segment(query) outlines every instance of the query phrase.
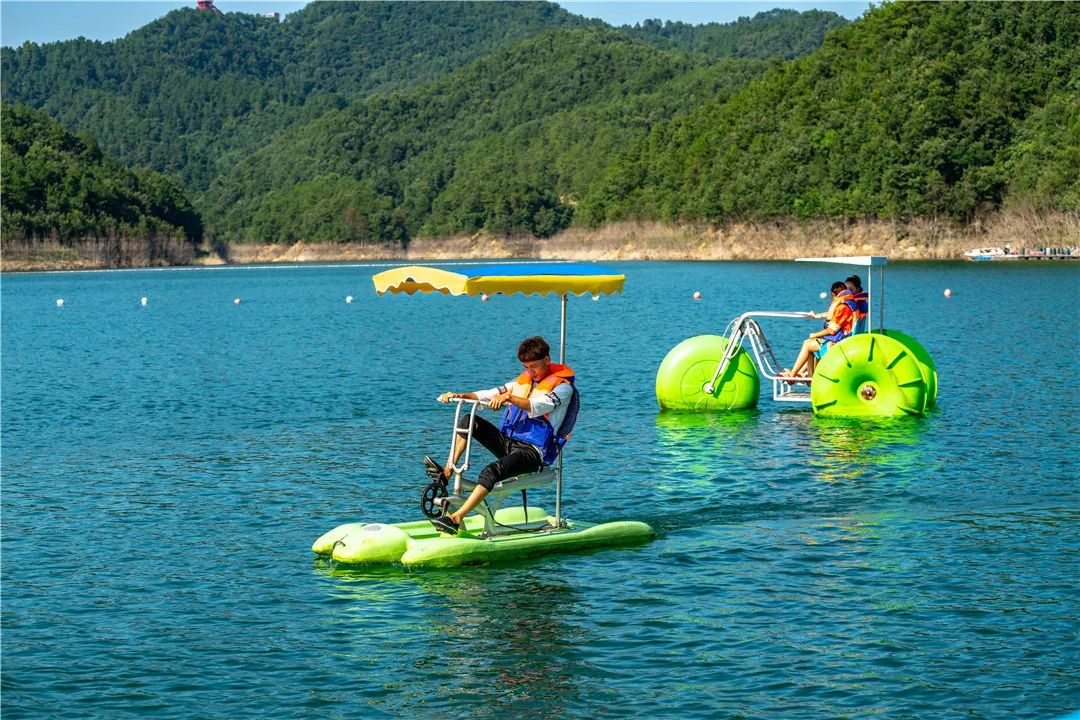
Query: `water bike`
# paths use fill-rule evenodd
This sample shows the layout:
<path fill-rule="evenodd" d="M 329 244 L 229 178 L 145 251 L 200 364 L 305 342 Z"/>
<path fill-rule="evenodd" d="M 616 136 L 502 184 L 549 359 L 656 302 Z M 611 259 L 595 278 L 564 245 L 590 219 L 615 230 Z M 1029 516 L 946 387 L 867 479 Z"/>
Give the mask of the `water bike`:
<path fill-rule="evenodd" d="M 505 479 L 496 485 L 472 515 L 465 518 L 458 535 L 441 534 L 427 519 L 394 524 L 376 523 L 353 523 L 342 525 L 321 536 L 312 546 L 314 552 L 342 563 L 386 563 L 446 567 L 505 560 L 542 554 L 641 543 L 653 537 L 653 531 L 646 523 L 630 521 L 591 524 L 562 518 L 563 456 L 560 452 L 554 465 L 543 468 L 540 472 Z M 626 276 L 587 264 L 560 263 L 478 267 L 462 273 L 429 267 L 411 266 L 387 270 L 372 277 L 377 294 L 435 293 L 477 296 L 516 293 L 561 296 L 559 364 L 565 363 L 567 296 L 588 294 L 595 297 L 621 291 Z M 456 399 L 451 448 L 459 434 L 467 438 L 461 464 L 452 464 L 453 486 L 433 480 L 421 494 L 421 509 L 429 518 L 462 503 L 476 483 L 468 478 L 475 416 L 482 403 L 462 398 Z M 555 485 L 555 513 L 528 504 L 526 491 Z M 522 506 L 501 507 L 506 499 L 521 492 Z M 464 413 L 468 413 L 468 427 L 458 427 Z"/>
<path fill-rule="evenodd" d="M 799 258 L 795 262 L 818 262 L 866 267 L 868 296 L 865 318 L 859 319 L 851 335 L 832 345 L 817 363 L 812 376 L 793 378 L 786 376 L 758 320 L 765 318 L 805 319 L 814 317 L 812 313 L 779 311 L 747 311 L 730 322 L 723 335 L 701 335 L 687 339 L 674 347 L 663 360 L 656 375 L 656 397 L 662 409 L 704 411 L 749 409 L 756 406 L 760 395 L 760 377 L 772 382 L 773 401 L 809 404 L 815 415 L 827 417 L 889 417 L 922 415 L 937 402 L 938 375 L 931 356 L 916 339 L 900 331 L 884 329 L 884 270 L 888 259 L 880 255 L 825 258 Z M 875 292 L 873 275 L 875 267 L 879 275 Z M 871 300 L 879 300 L 876 314 Z M 876 315 L 878 329 L 871 329 Z"/>

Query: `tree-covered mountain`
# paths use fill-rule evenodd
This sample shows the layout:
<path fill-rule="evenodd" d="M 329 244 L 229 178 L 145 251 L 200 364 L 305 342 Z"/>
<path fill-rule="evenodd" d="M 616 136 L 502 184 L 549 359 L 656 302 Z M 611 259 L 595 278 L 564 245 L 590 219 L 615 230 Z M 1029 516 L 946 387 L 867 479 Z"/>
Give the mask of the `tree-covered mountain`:
<path fill-rule="evenodd" d="M 1080 211 L 1080 11 L 1069 3 L 889 3 L 848 24 L 831 13 L 772 11 L 732 24 L 693 27 L 671 22 L 618 29 L 570 15 L 550 3 L 314 3 L 280 23 L 259 17 L 176 11 L 115 43 L 72 42 L 3 51 L 4 97 L 42 107 L 80 131 L 90 131 L 125 164 L 146 164 L 182 178 L 211 232 L 228 240 L 405 243 L 412 237 L 476 232 L 547 236 L 573 223 L 594 225 L 617 220 L 706 221 L 830 218 L 941 218 L 967 222 L 1003 206 Z"/>
<path fill-rule="evenodd" d="M 767 59 L 777 57 L 789 60 L 811 53 L 821 47 L 827 32 L 844 26 L 849 22 L 835 13 L 816 10 L 802 12 L 786 9 L 774 9 L 756 14 L 753 18 L 743 17 L 732 23 L 711 23 L 696 25 L 681 22 L 649 20 L 634 26 L 623 26 L 619 30 L 662 49 L 689 54 L 699 54 L 716 58 Z"/>
<path fill-rule="evenodd" d="M 128 169 L 103 153 L 94 142 L 73 134 L 41 112 L 4 105 L 1 110 L 0 143 L 3 166 L 1 197 L 4 243 L 52 241 L 71 243 L 91 237 L 122 237 L 150 241 L 158 237 L 179 238 L 192 246 L 201 242 L 203 231 L 201 218 L 173 181 L 153 171 L 142 169 Z"/>
<path fill-rule="evenodd" d="M 569 13 L 550 2 L 314 2 L 281 21 L 241 13 L 217 14 L 188 9 L 174 11 L 117 41 L 105 43 L 80 40 L 2 50 L 3 100 L 42 109 L 69 128 L 94 135 L 103 148 L 129 165 L 148 166 L 180 177 L 196 194 L 205 190 L 214 176 L 279 131 L 376 92 L 408 88 L 431 82 L 493 51 L 550 30 L 607 26 Z M 709 57 L 768 57 L 808 51 L 819 45 L 826 28 L 844 20 L 831 13 L 784 14 L 780 11 L 732 26 L 706 26 L 697 36 L 683 28 L 671 34 L 626 29 L 659 44 L 700 52 Z"/>
<path fill-rule="evenodd" d="M 425 2 L 314 2 L 282 21 L 241 13 L 219 14 L 188 9 L 176 10 L 114 42 L 72 41 L 2 50 L 3 100 L 39 108 L 75 131 L 91 133 L 105 149 L 129 165 L 144 165 L 177 175 L 196 190 L 204 190 L 219 169 L 232 163 L 231 153 L 243 154 L 294 122 L 308 120 L 365 94 L 431 81 L 495 49 L 554 28 L 596 25 L 546 2 L 429 3 Z"/>
<path fill-rule="evenodd" d="M 729 99 L 704 106 L 688 116 L 660 124 L 610 166 L 607 178 L 593 186 L 580 207 L 582 219 L 597 223 L 627 217 L 719 220 L 787 217 L 876 218 L 941 217 L 965 220 L 1023 195 L 1026 203 L 1061 210 L 1080 209 L 1080 129 L 1076 107 L 1080 91 L 1080 7 L 1069 3 L 893 3 L 872 10 L 860 20 L 829 35 L 819 52 L 776 68 Z"/>
<path fill-rule="evenodd" d="M 216 180 L 207 206 L 212 223 L 234 237 L 279 241 L 349 237 L 324 211 L 348 207 L 352 219 L 362 218 L 372 240 L 397 240 L 416 235 L 470 233 L 482 228 L 499 233 L 552 234 L 570 223 L 574 197 L 586 190 L 603 171 L 613 155 L 647 134 L 651 126 L 740 88 L 767 68 L 761 61 L 693 62 L 683 56 L 660 51 L 613 30 L 552 31 L 491 54 L 431 85 L 408 91 L 375 96 L 285 131 Z M 329 204 L 295 200 L 315 192 L 342 199 Z"/>
<path fill-rule="evenodd" d="M 252 240 L 348 237 L 321 213 L 326 206 L 302 202 L 281 213 L 285 197 L 314 188 L 342 199 L 352 192 L 358 203 L 338 202 L 378 240 L 469 232 L 552 234 L 575 219 L 592 224 L 629 218 L 673 221 L 831 217 L 901 219 L 917 216 L 968 220 L 1023 193 L 1029 203 L 1056 209 L 1077 208 L 1076 78 L 1080 40 L 1074 9 L 1062 4 L 894 4 L 872 11 L 866 18 L 831 34 L 822 50 L 791 63 L 697 63 L 688 56 L 653 50 L 610 30 L 555 31 L 495 53 L 430 86 L 366 100 L 284 133 L 215 182 L 209 219 L 230 234 Z"/>

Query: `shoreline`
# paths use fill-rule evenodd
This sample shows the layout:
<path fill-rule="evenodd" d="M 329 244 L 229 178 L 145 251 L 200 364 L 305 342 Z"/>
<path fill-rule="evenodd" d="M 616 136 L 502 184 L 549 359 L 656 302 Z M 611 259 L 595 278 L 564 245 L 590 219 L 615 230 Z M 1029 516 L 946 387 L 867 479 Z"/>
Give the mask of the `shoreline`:
<path fill-rule="evenodd" d="M 224 255 L 209 250 L 180 264 L 157 260 L 118 265 L 102 262 L 93 247 L 65 246 L 60 254 L 56 244 L 16 245 L 5 243 L 0 258 L 0 271 L 7 272 L 298 263 L 368 261 L 429 262 L 451 260 L 488 260 L 517 259 L 589 261 L 787 261 L 806 256 L 884 255 L 893 260 L 963 260 L 963 253 L 975 247 L 1048 247 L 1080 244 L 1080 213 L 1009 213 L 998 214 L 988 221 L 963 228 L 922 220 L 899 224 L 877 221 L 840 222 L 828 221 L 757 223 L 730 223 L 720 226 L 667 224 L 651 222 L 620 222 L 594 229 L 570 228 L 548 239 L 500 237 L 481 233 L 470 236 L 415 239 L 405 248 L 373 244 L 315 243 L 227 245 Z"/>

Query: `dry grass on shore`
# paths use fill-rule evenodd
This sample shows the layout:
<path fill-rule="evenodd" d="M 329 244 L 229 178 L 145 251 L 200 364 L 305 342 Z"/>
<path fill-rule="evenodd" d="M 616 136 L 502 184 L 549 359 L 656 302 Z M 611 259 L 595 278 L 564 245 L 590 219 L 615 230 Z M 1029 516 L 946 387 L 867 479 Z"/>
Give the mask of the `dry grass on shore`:
<path fill-rule="evenodd" d="M 720 226 L 622 222 L 595 229 L 572 228 L 548 239 L 495 237 L 483 235 L 414 239 L 407 249 L 342 243 L 240 244 L 228 246 L 227 257 L 211 252 L 196 258 L 187 245 L 110 239 L 91 239 L 71 247 L 57 243 L 4 243 L 0 260 L 3 271 L 201 264 L 293 263 L 380 260 L 414 261 L 517 258 L 596 260 L 788 260 L 801 256 L 881 254 L 894 259 L 957 259 L 970 248 L 991 246 L 1036 247 L 1080 244 L 1080 213 L 1053 213 L 1016 210 L 997 214 L 980 223 L 961 228 L 942 222 L 924 219 L 902 224 L 880 221 L 838 222 L 832 221 L 757 223 L 731 223 Z"/>
<path fill-rule="evenodd" d="M 1045 246 L 1068 245 L 1080 243 L 1080 213 L 1055 213 L 1015 212 L 996 215 L 990 221 L 964 228 L 924 219 L 902 224 L 864 220 L 849 224 L 830 221 L 761 223 L 735 223 L 719 226 L 622 222 L 595 229 L 571 228 L 549 239 L 492 237 L 484 234 L 443 238 L 417 238 L 404 250 L 381 247 L 298 243 L 292 246 L 236 245 L 230 248 L 230 262 L 357 261 L 378 259 L 412 261 L 459 259 L 535 258 L 540 259 L 612 260 L 788 260 L 801 256 L 880 254 L 896 259 L 958 259 L 970 248 L 982 246 Z"/>
<path fill-rule="evenodd" d="M 189 265 L 195 261 L 195 253 L 190 244 L 181 238 L 153 235 L 148 239 L 112 236 L 84 238 L 72 243 L 62 243 L 54 238 L 39 240 L 10 239 L 5 237 L 0 245 L 0 271 L 71 270 Z"/>

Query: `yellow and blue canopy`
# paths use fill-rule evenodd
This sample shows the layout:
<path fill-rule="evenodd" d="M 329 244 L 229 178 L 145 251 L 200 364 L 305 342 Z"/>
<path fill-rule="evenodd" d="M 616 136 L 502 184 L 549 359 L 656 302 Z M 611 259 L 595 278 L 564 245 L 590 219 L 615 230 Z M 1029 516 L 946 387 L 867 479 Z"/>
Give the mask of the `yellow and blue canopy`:
<path fill-rule="evenodd" d="M 409 294 L 438 292 L 453 295 L 512 294 L 516 293 L 550 295 L 597 295 L 621 292 L 626 277 L 609 269 L 583 263 L 528 263 L 468 267 L 453 271 L 425 266 L 410 266 L 395 268 L 376 274 L 373 278 L 376 292 L 381 295 L 388 292 Z"/>

